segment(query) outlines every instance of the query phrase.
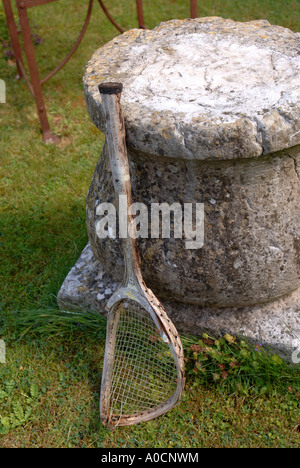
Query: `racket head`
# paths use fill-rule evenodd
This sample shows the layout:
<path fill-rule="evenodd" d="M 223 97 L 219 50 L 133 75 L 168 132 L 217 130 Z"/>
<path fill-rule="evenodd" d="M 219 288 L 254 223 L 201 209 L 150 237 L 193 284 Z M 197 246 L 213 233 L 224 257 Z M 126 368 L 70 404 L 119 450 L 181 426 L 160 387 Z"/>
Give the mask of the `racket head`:
<path fill-rule="evenodd" d="M 130 425 L 149 420 L 164 414 L 177 404 L 181 396 L 184 386 L 184 361 L 182 344 L 176 329 L 164 310 L 151 291 L 147 290 L 147 296 L 143 297 L 137 293 L 133 294 L 132 289 L 123 288 L 117 294 L 117 302 L 110 301 L 110 307 L 107 325 L 107 332 L 100 401 L 100 415 L 102 423 L 111 427 Z"/>

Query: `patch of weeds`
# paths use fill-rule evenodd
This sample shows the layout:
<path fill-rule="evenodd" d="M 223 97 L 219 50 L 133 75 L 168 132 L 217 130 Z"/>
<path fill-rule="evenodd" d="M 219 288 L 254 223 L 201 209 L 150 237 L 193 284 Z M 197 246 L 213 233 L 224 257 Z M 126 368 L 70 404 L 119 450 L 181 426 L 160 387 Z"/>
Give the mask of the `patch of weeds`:
<path fill-rule="evenodd" d="M 31 415 L 38 403 L 39 395 L 39 391 L 38 386 L 34 383 L 26 384 L 13 380 L 6 380 L 0 383 L 0 434 L 4 435 L 17 428 L 24 425 L 30 421 Z M 20 366 L 20 372 L 23 370 Z M 24 386 L 29 388 L 24 389 Z"/>
<path fill-rule="evenodd" d="M 245 340 L 239 339 L 228 334 L 221 338 L 216 339 L 204 333 L 201 339 L 197 341 L 189 339 L 184 340 L 186 347 L 186 369 L 188 381 L 191 387 L 195 388 L 201 385 L 213 384 L 218 387 L 221 391 L 234 392 L 247 396 L 251 394 L 261 395 L 266 394 L 271 394 L 275 386 L 277 391 L 281 389 L 285 392 L 287 387 L 290 385 L 296 386 L 300 392 L 300 374 L 298 369 L 291 367 L 276 354 L 271 354 L 260 344 L 253 346 Z"/>

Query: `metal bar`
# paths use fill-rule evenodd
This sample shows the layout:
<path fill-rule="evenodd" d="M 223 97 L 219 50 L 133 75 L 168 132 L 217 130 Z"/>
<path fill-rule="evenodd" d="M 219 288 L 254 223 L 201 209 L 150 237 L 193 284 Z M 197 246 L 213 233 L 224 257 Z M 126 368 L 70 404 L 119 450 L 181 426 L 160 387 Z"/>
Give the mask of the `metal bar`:
<path fill-rule="evenodd" d="M 192 19 L 197 18 L 198 14 L 198 1 L 196 0 L 190 0 L 190 16 Z"/>
<path fill-rule="evenodd" d="M 104 0 L 98 0 L 101 7 L 105 14 L 109 20 L 113 25 L 120 33 L 124 33 L 124 31 L 122 27 L 118 25 L 111 15 L 110 14 L 108 10 L 103 1 Z"/>
<path fill-rule="evenodd" d="M 138 20 L 138 24 L 140 29 L 146 29 L 144 17 L 143 4 L 143 0 L 136 0 L 137 14 Z"/>
<path fill-rule="evenodd" d="M 26 8 L 25 8 L 22 0 L 17 0 L 17 5 L 19 16 L 20 24 L 22 32 L 25 52 L 28 64 L 32 86 L 35 99 L 43 136 L 44 142 L 54 142 L 55 138 L 51 133 L 45 106 L 39 74 L 38 66 L 36 61 L 30 26 Z"/>
<path fill-rule="evenodd" d="M 21 8 L 28 8 L 37 6 L 42 5 L 53 2 L 58 0 L 23 0 L 20 3 Z"/>
<path fill-rule="evenodd" d="M 17 62 L 21 70 L 23 78 L 24 78 L 30 92 L 35 99 L 34 92 L 32 85 L 28 76 L 24 65 L 23 62 Z"/>
<path fill-rule="evenodd" d="M 9 31 L 12 45 L 15 57 L 17 62 L 17 66 L 18 74 L 20 78 L 23 76 L 22 70 L 20 66 L 20 63 L 22 63 L 22 51 L 19 40 L 17 28 L 14 19 L 13 11 L 12 9 L 10 0 L 3 0 L 4 9 L 5 11 L 7 24 Z"/>

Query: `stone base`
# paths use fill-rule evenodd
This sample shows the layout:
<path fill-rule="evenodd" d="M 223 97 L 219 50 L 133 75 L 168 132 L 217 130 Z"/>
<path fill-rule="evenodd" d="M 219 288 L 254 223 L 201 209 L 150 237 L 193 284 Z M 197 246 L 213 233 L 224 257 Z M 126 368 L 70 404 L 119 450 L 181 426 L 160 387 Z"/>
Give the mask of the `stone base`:
<path fill-rule="evenodd" d="M 227 308 L 217 309 L 182 303 L 163 302 L 164 307 L 180 333 L 199 335 L 206 331 L 216 337 L 228 333 L 235 336 L 243 337 L 256 344 L 262 344 L 291 361 L 293 352 L 299 349 L 298 354 L 300 358 L 300 289 L 287 296 L 273 302 L 250 307 Z M 105 307 L 109 298 L 119 285 L 105 273 L 100 263 L 94 256 L 89 243 L 87 244 L 76 264 L 70 271 L 57 296 L 58 304 L 61 309 L 69 309 L 98 311 L 102 316 L 107 314 Z"/>

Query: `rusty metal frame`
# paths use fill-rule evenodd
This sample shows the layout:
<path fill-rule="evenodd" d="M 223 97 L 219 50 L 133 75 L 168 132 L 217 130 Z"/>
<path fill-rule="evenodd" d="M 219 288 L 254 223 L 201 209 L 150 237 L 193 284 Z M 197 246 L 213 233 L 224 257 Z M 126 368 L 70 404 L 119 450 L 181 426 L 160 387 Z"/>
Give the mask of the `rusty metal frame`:
<path fill-rule="evenodd" d="M 193 19 L 197 18 L 198 14 L 198 0 L 190 0 L 190 17 Z"/>
<path fill-rule="evenodd" d="M 10 0 L 3 0 L 4 7 L 5 11 L 13 49 L 16 60 L 18 73 L 20 78 L 24 78 L 31 93 L 35 99 L 43 137 L 44 143 L 58 143 L 59 137 L 51 133 L 50 127 L 47 115 L 45 103 L 42 90 L 42 85 L 57 73 L 68 61 L 77 49 L 87 29 L 91 15 L 94 0 L 89 0 L 88 9 L 83 27 L 72 49 L 60 64 L 45 77 L 41 80 L 35 54 L 30 25 L 27 10 L 29 8 L 50 3 L 57 0 L 16 0 L 17 7 L 26 58 L 29 72 L 29 77 L 23 59 L 22 50 L 19 39 L 19 33 L 16 25 Z"/>
<path fill-rule="evenodd" d="M 57 73 L 70 59 L 77 49 L 86 31 L 91 17 L 94 0 L 89 0 L 87 14 L 81 31 L 72 49 L 60 64 L 45 77 L 40 79 L 37 61 L 35 55 L 27 9 L 37 6 L 43 5 L 58 0 L 16 0 L 18 12 L 26 59 L 30 76 L 29 77 L 24 64 L 21 45 L 19 39 L 19 32 L 16 25 L 11 4 L 11 0 L 3 0 L 7 24 L 16 61 L 18 74 L 20 78 L 24 78 L 32 95 L 35 99 L 41 128 L 43 135 L 43 140 L 47 143 L 57 143 L 60 139 L 51 133 L 41 86 Z M 136 0 L 136 6 L 138 23 L 138 27 L 142 29 L 146 29 L 144 15 L 143 0 Z M 124 30 L 114 19 L 110 13 L 103 0 L 98 0 L 99 4 L 107 18 L 121 34 Z M 190 17 L 193 18 L 197 17 L 197 0 L 190 0 Z"/>

